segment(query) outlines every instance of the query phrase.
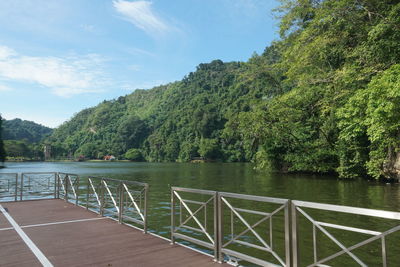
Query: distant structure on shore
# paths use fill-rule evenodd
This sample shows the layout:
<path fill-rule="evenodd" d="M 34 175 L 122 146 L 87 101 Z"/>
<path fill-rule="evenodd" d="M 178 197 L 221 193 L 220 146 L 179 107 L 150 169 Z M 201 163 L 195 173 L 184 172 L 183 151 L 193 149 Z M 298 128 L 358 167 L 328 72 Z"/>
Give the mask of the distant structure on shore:
<path fill-rule="evenodd" d="M 111 161 L 116 160 L 115 156 L 111 155 L 106 155 L 106 157 L 105 155 L 103 159 L 106 160 Z"/>
<path fill-rule="evenodd" d="M 44 147 L 44 154 L 45 160 L 49 160 L 51 157 L 51 145 L 47 144 L 45 144 Z"/>

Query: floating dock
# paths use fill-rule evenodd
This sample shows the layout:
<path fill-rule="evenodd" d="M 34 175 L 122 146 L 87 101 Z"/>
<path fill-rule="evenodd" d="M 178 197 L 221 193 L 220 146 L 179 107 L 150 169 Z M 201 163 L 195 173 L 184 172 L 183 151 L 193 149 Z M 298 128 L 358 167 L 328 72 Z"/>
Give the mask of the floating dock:
<path fill-rule="evenodd" d="M 37 200 L 17 202 L 9 202 L 1 203 L 0 224 L 0 266 L 119 266 L 230 266 L 226 264 L 218 264 L 210 257 L 179 245 L 173 245 L 168 241 L 150 234 L 145 234 L 141 231 L 123 224 L 119 224 L 107 217 L 102 216 L 60 199 L 50 199 L 48 200 Z"/>
<path fill-rule="evenodd" d="M 78 174 L 50 173 L 0 173 L 0 266 L 186 266 L 283 266 L 287 267 L 310 266 L 348 266 L 353 263 L 362 266 L 400 266 L 398 241 L 400 236 L 400 212 L 319 203 L 189 188 L 171 187 L 170 218 L 170 240 L 148 232 L 148 206 L 149 184 L 141 182 L 111 179 L 102 177 L 88 177 L 81 179 Z"/>

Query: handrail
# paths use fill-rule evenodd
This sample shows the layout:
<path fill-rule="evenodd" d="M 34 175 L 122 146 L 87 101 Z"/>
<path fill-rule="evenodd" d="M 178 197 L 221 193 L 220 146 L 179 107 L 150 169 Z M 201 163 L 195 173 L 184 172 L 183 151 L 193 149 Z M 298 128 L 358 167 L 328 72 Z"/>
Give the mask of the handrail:
<path fill-rule="evenodd" d="M 64 173 L 61 172 L 57 173 L 57 184 L 58 182 L 57 198 L 62 198 L 68 201 L 72 198 L 74 199 L 76 205 L 79 205 L 79 193 L 80 179 L 79 175 L 70 173 Z M 63 192 L 63 195 L 60 195 L 60 192 Z"/>
<path fill-rule="evenodd" d="M 98 207 L 98 211 L 92 210 L 103 216 L 109 216 L 109 214 L 115 214 L 118 218 L 118 222 L 123 224 L 128 222 L 141 225 L 145 233 L 147 232 L 148 220 L 147 221 L 148 209 L 148 183 L 100 177 L 88 177 L 86 185 L 86 197 L 83 197 L 80 179 L 79 175 L 71 173 L 55 172 L 26 172 L 19 175 L 16 173 L 0 173 L 0 201 L 4 199 L 9 202 L 11 197 L 14 201 L 35 199 L 50 198 L 48 197 L 63 199 L 68 202 L 72 202 L 77 206 L 83 200 L 87 209 L 94 207 Z M 111 200 L 111 209 L 109 206 Z M 95 198 L 94 202 L 91 200 Z M 10 176 L 6 178 L 3 177 Z"/>
<path fill-rule="evenodd" d="M 206 190 L 177 187 L 171 187 L 171 241 L 173 245 L 178 238 L 212 250 L 216 261 L 222 262 L 225 255 L 232 259 L 232 256 L 256 264 L 264 266 L 274 265 L 273 263 L 248 255 L 242 253 L 236 250 L 228 249 L 228 245 L 237 244 L 269 253 L 283 266 L 290 266 L 290 246 L 289 207 L 290 201 L 286 199 L 264 197 Z M 282 211 L 284 212 L 285 250 L 284 259 L 275 252 L 272 247 L 273 240 L 272 229 L 272 217 Z M 279 206 L 270 212 L 234 207 L 229 200 L 234 199 L 263 202 Z M 224 235 L 223 210 L 225 206 L 231 213 L 231 224 L 230 238 L 228 241 Z M 263 222 L 270 220 L 269 229 L 270 233 L 268 242 L 253 229 L 258 226 Z M 214 227 L 212 232 L 207 231 L 207 207 L 214 209 Z M 247 228 L 240 233 L 235 235 L 233 219 L 234 216 L 240 220 Z M 239 239 L 249 232 L 252 233 L 263 246 Z M 263 216 L 256 223 L 251 224 L 243 217 L 243 213 L 251 214 L 253 216 Z M 208 196 L 207 200 L 201 201 L 193 200 L 193 195 L 204 195 Z M 190 232 L 197 232 L 196 237 L 190 236 Z M 188 197 L 183 197 L 180 193 L 188 193 Z M 198 234 L 202 235 L 203 239 L 197 238 Z M 176 220 L 179 214 L 179 224 Z M 182 218 L 185 213 L 187 214 L 186 218 Z M 192 225 L 187 225 L 188 222 L 192 222 Z"/>
<path fill-rule="evenodd" d="M 3 198 L 14 198 L 14 201 L 17 201 L 18 197 L 18 173 L 0 173 L 0 196 Z M 6 182 L 7 186 L 4 186 Z M 12 190 L 12 187 L 14 187 L 14 190 Z"/>
<path fill-rule="evenodd" d="M 353 251 L 375 241 L 380 241 L 380 254 L 379 259 L 384 267 L 388 266 L 387 248 L 386 237 L 400 231 L 400 212 L 396 212 L 311 202 L 223 192 L 177 187 L 171 187 L 171 242 L 175 243 L 178 238 L 212 250 L 216 260 L 222 262 L 225 258 L 232 259 L 237 258 L 255 264 L 268 266 L 276 264 L 259 257 L 232 247 L 236 245 L 263 252 L 281 266 L 300 266 L 299 257 L 309 260 L 300 254 L 298 243 L 299 234 L 305 229 L 298 227 L 299 218 L 312 225 L 312 247 L 302 249 L 301 253 L 310 255 L 308 266 L 321 266 L 341 256 L 347 256 L 361 266 L 367 266 L 364 258 Z M 27 173 L 0 173 L 0 199 L 26 200 L 32 198 L 61 198 L 79 205 L 79 201 L 86 200 L 86 208 L 99 208 L 94 211 L 103 216 L 109 216 L 122 224 L 131 223 L 142 226 L 145 233 L 147 232 L 148 196 L 148 183 L 99 177 L 88 177 L 86 185 L 86 199 L 83 192 L 79 175 L 70 173 L 36 172 Z M 334 214 L 336 213 L 391 220 L 395 223 L 386 229 L 364 229 L 373 227 L 365 227 L 351 221 L 343 223 L 317 219 L 317 214 L 325 211 Z M 366 239 L 348 247 L 335 236 L 331 229 L 367 235 Z M 317 233 L 321 233 L 340 249 L 324 256 L 318 249 Z M 280 240 L 277 239 L 275 230 L 279 226 L 284 229 Z M 263 208 L 252 205 L 243 206 L 244 201 L 263 204 Z M 283 219 L 279 217 L 279 223 L 271 220 L 283 214 Z M 264 225 L 263 232 L 257 231 Z M 277 247 L 277 240 L 282 243 Z M 330 248 L 324 252 L 330 252 Z M 229 220 L 224 222 L 225 217 Z"/>
<path fill-rule="evenodd" d="M 219 223 L 218 232 L 220 241 L 218 245 L 219 259 L 222 260 L 224 254 L 229 256 L 233 256 L 246 261 L 264 266 L 277 265 L 263 259 L 245 254 L 233 249 L 228 249 L 228 245 L 237 244 L 265 252 L 270 255 L 282 266 L 290 266 L 291 261 L 290 252 L 290 236 L 289 207 L 290 201 L 286 199 L 249 195 L 239 194 L 224 192 L 218 192 L 218 209 Z M 281 213 L 283 210 L 284 216 L 284 227 L 285 238 L 284 242 L 285 252 L 283 256 L 274 250 L 273 221 L 274 216 Z M 271 211 L 267 212 L 254 209 L 242 208 L 235 207 L 231 201 L 233 199 L 245 200 L 260 203 L 267 203 L 275 205 Z M 229 227 L 230 239 L 225 242 L 224 228 L 226 226 L 223 221 L 224 207 L 230 212 L 230 222 Z M 269 221 L 268 227 L 269 235 L 261 235 L 256 231 L 256 227 L 260 228 L 263 222 Z M 237 218 L 240 223 L 244 225 L 246 229 L 236 234 L 235 227 L 234 218 Z M 261 245 L 249 241 L 239 240 L 247 233 L 254 237 Z M 244 214 L 251 214 L 251 217 L 259 216 L 255 223 L 251 223 L 246 219 Z M 263 232 L 267 233 L 263 227 Z"/>
<path fill-rule="evenodd" d="M 30 199 L 34 198 L 36 199 L 47 198 L 51 197 L 56 198 L 57 196 L 57 172 L 28 172 L 26 173 L 21 173 L 20 178 L 19 194 L 19 198 L 21 201 L 25 198 Z"/>
<path fill-rule="evenodd" d="M 90 176 L 88 179 L 87 187 L 86 208 L 89 209 L 89 206 L 94 206 L 99 209 L 98 213 L 103 216 L 117 216 L 118 222 L 122 224 L 126 221 L 143 226 L 143 230 L 146 234 L 148 224 L 147 220 L 148 190 L 148 184 L 140 182 L 100 177 L 94 177 Z M 90 201 L 94 197 L 96 201 L 94 203 Z M 132 190 L 133 186 L 137 190 Z"/>
<path fill-rule="evenodd" d="M 213 250 L 215 260 L 218 260 L 218 250 L 217 219 L 218 221 L 217 212 L 217 191 L 201 190 L 178 187 L 171 187 L 171 243 L 174 244 L 178 238 Z M 178 192 L 184 192 L 193 194 L 210 196 L 206 201 L 195 201 L 188 199 L 184 199 Z M 207 208 L 212 202 L 213 214 L 213 231 L 209 232 L 207 229 Z M 201 234 L 205 240 L 193 237 L 188 235 L 188 231 L 194 231 Z M 176 204 L 176 200 L 178 201 L 179 211 L 179 225 L 176 225 Z M 195 226 L 188 225 L 189 221 L 194 221 Z M 195 209 L 189 207 L 189 204 L 197 205 Z M 184 213 L 188 214 L 187 218 L 183 218 Z M 199 217 L 202 213 L 203 218 Z M 182 232 L 185 228 L 186 232 Z"/>
<path fill-rule="evenodd" d="M 342 255 L 347 255 L 361 266 L 367 266 L 361 258 L 355 255 L 352 251 L 356 249 L 380 239 L 381 241 L 382 266 L 387 267 L 387 253 L 385 237 L 395 232 L 400 231 L 400 224 L 383 232 L 337 224 L 318 221 L 311 217 L 304 209 L 305 208 L 323 211 L 352 214 L 371 217 L 376 217 L 400 221 L 400 212 L 394 212 L 371 209 L 353 207 L 337 205 L 308 202 L 294 200 L 292 203 L 292 240 L 293 266 L 297 266 L 299 264 L 298 260 L 299 256 L 298 244 L 298 236 L 299 230 L 297 225 L 298 223 L 298 215 L 300 214 L 312 224 L 313 228 L 313 262 L 307 266 L 318 266 L 338 257 Z M 330 232 L 325 228 L 331 228 L 345 231 L 369 235 L 372 236 L 356 244 L 349 247 L 346 246 L 341 242 Z M 317 229 L 321 232 L 340 248 L 340 251 L 332 254 L 323 258 L 318 258 L 317 243 Z"/>

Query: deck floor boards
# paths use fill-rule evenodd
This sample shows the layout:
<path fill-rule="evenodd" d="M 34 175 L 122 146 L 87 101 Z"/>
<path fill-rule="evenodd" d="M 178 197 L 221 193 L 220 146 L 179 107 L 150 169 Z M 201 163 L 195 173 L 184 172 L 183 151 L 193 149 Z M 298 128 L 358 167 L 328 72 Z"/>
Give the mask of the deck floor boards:
<path fill-rule="evenodd" d="M 1 204 L 20 226 L 23 230 L 54 266 L 176 266 L 229 266 L 225 264 L 218 264 L 210 257 L 178 245 L 171 245 L 168 241 L 132 228 L 125 225 L 121 225 L 110 219 L 103 219 L 94 213 L 61 200 L 40 200 L 38 201 L 10 202 Z M 40 266 L 40 263 L 14 230 L 2 230 L 0 234 L 0 266 Z M 31 227 L 23 227 L 28 225 L 41 224 L 84 219 L 91 219 L 84 221 L 73 222 L 62 224 L 53 224 Z M 4 216 L 0 215 L 0 228 L 11 227 L 5 220 Z"/>

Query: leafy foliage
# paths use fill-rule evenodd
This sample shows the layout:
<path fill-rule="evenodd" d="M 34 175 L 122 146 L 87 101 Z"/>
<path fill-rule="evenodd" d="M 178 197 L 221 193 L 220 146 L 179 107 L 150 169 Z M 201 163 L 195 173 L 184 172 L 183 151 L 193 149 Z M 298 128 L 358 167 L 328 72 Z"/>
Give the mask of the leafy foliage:
<path fill-rule="evenodd" d="M 195 72 L 189 73 L 183 80 L 146 90 L 137 90 L 130 94 L 82 111 L 54 131 L 49 139 L 57 155 L 62 156 L 83 154 L 87 157 L 96 158 L 109 154 L 135 158 L 138 151 L 146 161 L 187 161 L 198 157 L 226 161 L 253 161 L 260 170 L 265 168 L 286 171 L 316 172 L 320 173 L 337 172 L 343 179 L 369 175 L 376 178 L 398 176 L 395 161 L 400 157 L 399 146 L 400 118 L 399 114 L 400 38 L 400 2 L 388 0 L 282 0 L 282 5 L 277 11 L 281 18 L 280 29 L 281 39 L 265 49 L 262 55 L 255 54 L 246 62 L 224 62 L 217 60 L 198 66 Z"/>
<path fill-rule="evenodd" d="M 131 148 L 133 149 L 129 149 L 125 154 L 125 158 L 129 160 L 136 161 L 142 161 L 143 159 L 141 152 L 139 149 Z"/>
<path fill-rule="evenodd" d="M 41 141 L 52 133 L 52 129 L 36 123 L 31 121 L 24 120 L 18 119 L 11 120 L 3 120 L 3 140 L 26 140 L 31 143 L 36 143 Z"/>

